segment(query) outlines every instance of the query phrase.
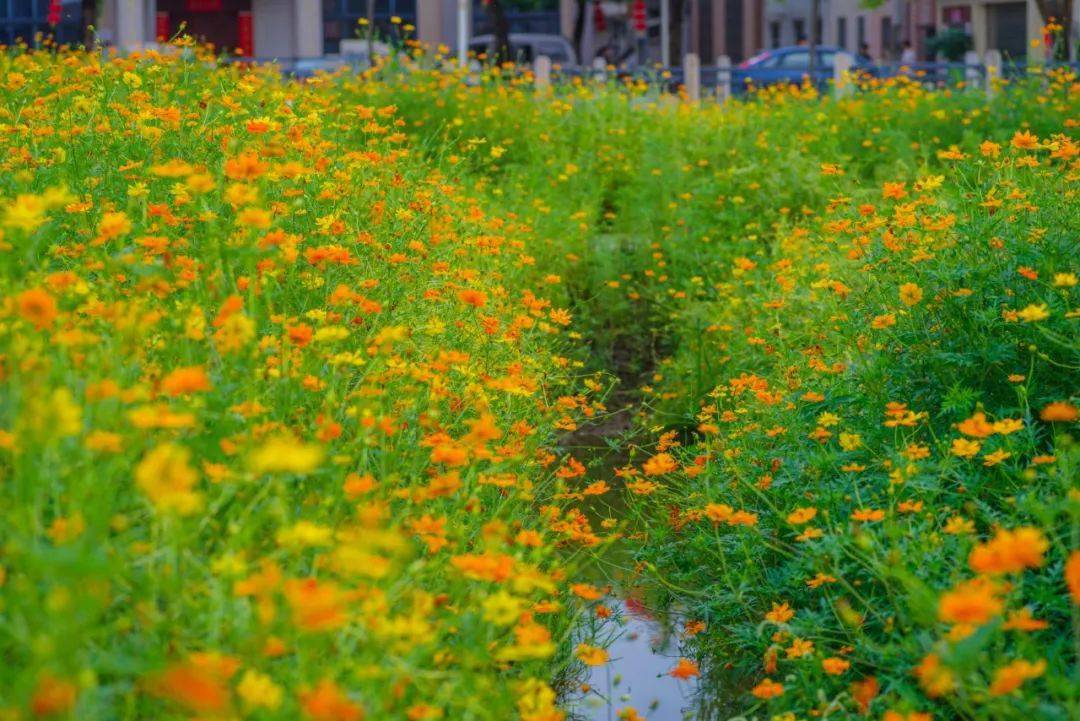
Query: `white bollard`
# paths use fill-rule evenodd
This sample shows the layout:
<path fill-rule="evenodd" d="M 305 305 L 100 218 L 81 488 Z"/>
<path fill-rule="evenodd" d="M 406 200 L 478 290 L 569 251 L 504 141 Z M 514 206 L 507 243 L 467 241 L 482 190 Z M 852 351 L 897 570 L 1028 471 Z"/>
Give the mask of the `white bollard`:
<path fill-rule="evenodd" d="M 693 53 L 688 53 L 684 58 L 683 66 L 684 78 L 684 83 L 689 101 L 696 102 L 700 101 L 701 81 L 701 73 L 700 60 L 697 54 Z"/>
<path fill-rule="evenodd" d="M 722 55 L 717 60 L 717 98 L 719 103 L 723 104 L 730 100 L 732 93 L 732 62 L 730 57 L 726 55 Z"/>
<path fill-rule="evenodd" d="M 851 94 L 854 90 L 851 72 L 854 63 L 854 59 L 849 53 L 843 52 L 838 52 L 834 58 L 834 93 L 836 97 L 843 97 Z"/>
<path fill-rule="evenodd" d="M 965 76 L 965 85 L 967 89 L 975 88 L 979 85 L 980 75 L 979 69 L 980 59 L 977 52 L 969 51 L 964 54 Z"/>
<path fill-rule="evenodd" d="M 552 65 L 550 57 L 545 55 L 540 55 L 535 59 L 534 66 L 534 80 L 537 91 L 546 92 L 551 87 L 551 75 Z"/>
<path fill-rule="evenodd" d="M 988 98 L 994 97 L 997 93 L 1001 77 L 1003 59 L 1001 52 L 995 49 L 985 51 L 984 60 L 984 64 L 986 69 L 985 86 L 985 90 Z"/>
<path fill-rule="evenodd" d="M 593 59 L 592 68 L 592 78 L 599 81 L 601 83 L 607 83 L 607 63 L 601 56 Z"/>

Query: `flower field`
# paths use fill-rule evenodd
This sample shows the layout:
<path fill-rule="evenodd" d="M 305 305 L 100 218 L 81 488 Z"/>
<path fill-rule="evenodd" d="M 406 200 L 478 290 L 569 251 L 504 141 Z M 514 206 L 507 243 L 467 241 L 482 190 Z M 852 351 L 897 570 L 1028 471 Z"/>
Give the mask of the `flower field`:
<path fill-rule="evenodd" d="M 538 93 L 529 75 L 491 70 L 470 79 L 405 54 L 373 71 L 290 82 L 268 68 L 217 65 L 189 53 L 110 55 L 13 51 L 0 57 L 0 377 L 0 719 L 511 719 L 561 721 L 599 691 L 580 683 L 585 666 L 606 666 L 616 597 L 629 591 L 677 618 L 681 657 L 671 659 L 670 683 L 700 676 L 693 718 L 1076 719 L 1080 711 L 1080 269 L 1080 81 L 1066 70 L 1047 70 L 987 94 L 961 87 L 931 91 L 904 77 L 834 100 L 809 88 L 766 91 L 732 106 L 680 102 L 641 84 L 569 82 Z M 610 700 L 620 719 L 681 719 L 679 711 Z M 597 434 L 614 453 L 590 453 L 576 438 Z"/>

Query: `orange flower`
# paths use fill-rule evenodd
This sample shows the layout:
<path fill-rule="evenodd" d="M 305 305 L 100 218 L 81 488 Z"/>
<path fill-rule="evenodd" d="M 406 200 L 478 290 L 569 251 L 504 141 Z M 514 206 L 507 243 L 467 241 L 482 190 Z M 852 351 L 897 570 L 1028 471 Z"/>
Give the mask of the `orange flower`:
<path fill-rule="evenodd" d="M 699 666 L 691 660 L 684 658 L 680 658 L 675 667 L 668 672 L 670 676 L 680 680 L 687 680 L 690 678 L 700 676 Z"/>
<path fill-rule="evenodd" d="M 481 291 L 473 289 L 464 289 L 458 292 L 458 299 L 466 304 L 477 308 L 485 306 L 488 299 L 487 294 Z"/>
<path fill-rule="evenodd" d="M 452 565 L 459 570 L 468 578 L 475 580 L 481 580 L 501 582 L 509 579 L 513 573 L 515 560 L 512 556 L 487 552 L 482 554 L 467 554 L 453 557 L 451 561 Z"/>
<path fill-rule="evenodd" d="M 1049 623 L 1043 620 L 1034 618 L 1030 609 L 1026 607 L 1014 612 L 1011 612 L 1002 627 L 1007 630 L 1016 630 L 1024 632 L 1043 630 L 1049 627 Z"/>
<path fill-rule="evenodd" d="M 974 441 L 963 438 L 957 438 L 952 440 L 951 450 L 952 454 L 961 458 L 970 458 L 976 456 L 981 449 L 981 445 L 978 441 Z"/>
<path fill-rule="evenodd" d="M 161 382 L 161 389 L 165 394 L 173 397 L 198 392 L 205 392 L 211 390 L 211 385 L 205 371 L 202 366 L 190 366 L 176 369 L 169 373 Z"/>
<path fill-rule="evenodd" d="M 674 457 L 667 453 L 660 453 L 647 460 L 643 466 L 643 470 L 647 476 L 662 475 L 674 471 L 679 466 Z"/>
<path fill-rule="evenodd" d="M 1025 681 L 1042 676 L 1046 668 L 1045 659 L 1033 663 L 1023 659 L 1019 659 L 1009 664 L 996 670 L 993 681 L 989 690 L 991 695 L 998 696 L 1006 695 L 1018 689 Z"/>
<path fill-rule="evenodd" d="M 906 184 L 902 182 L 884 182 L 882 194 L 885 199 L 901 199 L 907 195 L 905 187 Z"/>
<path fill-rule="evenodd" d="M 924 657 L 914 672 L 921 688 L 931 698 L 937 698 L 951 691 L 955 685 L 955 678 L 951 670 L 944 666 L 941 662 L 940 657 L 932 653 Z"/>
<path fill-rule="evenodd" d="M 953 623 L 982 625 L 1000 614 L 1003 609 L 1003 603 L 998 595 L 998 588 L 993 584 L 981 578 L 958 584 L 954 589 L 942 595 L 939 601 L 938 612 L 940 620 Z"/>
<path fill-rule="evenodd" d="M 1032 149 L 1038 147 L 1038 137 L 1029 131 L 1016 131 L 1011 141 L 1012 148 L 1020 149 Z"/>
<path fill-rule="evenodd" d="M 1071 553 L 1065 565 L 1064 572 L 1065 580 L 1074 605 L 1080 605 L 1080 550 L 1074 550 Z"/>
<path fill-rule="evenodd" d="M 314 689 L 301 693 L 301 705 L 305 715 L 313 721 L 361 721 L 364 717 L 363 710 L 349 699 L 341 690 L 333 680 L 323 678 Z"/>
<path fill-rule="evenodd" d="M 808 522 L 814 518 L 817 514 L 816 508 L 810 507 L 801 507 L 796 509 L 788 515 L 786 519 L 789 524 L 796 525 L 800 525 Z"/>
<path fill-rule="evenodd" d="M 750 691 L 756 697 L 762 699 L 768 699 L 782 695 L 784 691 L 784 685 L 770 679 L 764 679 Z"/>
<path fill-rule="evenodd" d="M 260 160 L 258 156 L 254 153 L 244 153 L 242 155 L 226 160 L 224 167 L 226 176 L 233 180 L 250 180 L 255 179 L 266 173 L 269 168 L 268 164 Z"/>
<path fill-rule="evenodd" d="M 765 619 L 777 624 L 783 624 L 789 622 L 795 615 L 795 613 L 786 602 L 782 604 L 774 604 L 770 610 L 765 616 Z"/>
<path fill-rule="evenodd" d="M 72 683 L 66 680 L 57 678 L 47 672 L 39 677 L 30 701 L 30 711 L 36 717 L 58 716 L 69 713 L 74 707 L 77 696 L 77 687 Z"/>
<path fill-rule="evenodd" d="M 37 330 L 41 330 L 52 325 L 57 315 L 57 304 L 51 295 L 43 289 L 35 288 L 22 292 L 17 298 L 17 302 L 19 313 L 23 319 L 31 323 Z"/>
<path fill-rule="evenodd" d="M 859 707 L 860 711 L 864 714 L 868 714 L 870 705 L 878 693 L 880 687 L 879 683 L 875 677 L 871 676 L 863 680 L 851 684 L 850 691 L 852 697 Z"/>
<path fill-rule="evenodd" d="M 822 660 L 821 664 L 824 671 L 830 675 L 840 675 L 847 671 L 850 666 L 850 662 L 844 659 L 837 657 L 830 657 Z"/>
<path fill-rule="evenodd" d="M 917 284 L 909 282 L 900 286 L 899 291 L 900 300 L 907 306 L 911 307 L 919 303 L 923 297 L 923 291 Z"/>
<path fill-rule="evenodd" d="M 977 412 L 967 419 L 957 425 L 957 429 L 965 435 L 976 438 L 984 438 L 992 435 L 995 431 L 993 424 L 987 421 L 985 414 L 981 412 Z"/>
<path fill-rule="evenodd" d="M 312 327 L 303 323 L 302 323 L 285 328 L 289 341 L 299 347 L 304 347 L 312 340 L 314 333 Z"/>
<path fill-rule="evenodd" d="M 222 674 L 213 665 L 199 664 L 190 660 L 170 667 L 150 683 L 150 690 L 154 695 L 173 702 L 191 712 L 199 714 L 213 714 L 225 711 L 229 705 L 230 693 L 227 683 L 229 674 Z"/>
<path fill-rule="evenodd" d="M 320 582 L 315 578 L 289 580 L 284 585 L 283 592 L 292 612 L 292 621 L 301 630 L 314 632 L 335 630 L 349 621 L 345 604 L 349 596 L 332 582 Z"/>
<path fill-rule="evenodd" d="M 930 713 L 911 711 L 905 713 L 889 710 L 883 714 L 881 721 L 933 721 L 933 717 Z"/>
<path fill-rule="evenodd" d="M 1080 413 L 1076 407 L 1067 401 L 1056 401 L 1048 404 L 1041 409 L 1040 414 L 1040 418 L 1046 422 L 1071 422 L 1076 421 Z"/>
<path fill-rule="evenodd" d="M 1020 572 L 1026 568 L 1037 568 L 1043 565 L 1043 555 L 1050 545 L 1040 530 L 1030 527 L 1023 527 L 1012 531 L 1000 529 L 992 540 L 974 547 L 969 556 L 969 565 L 975 572 L 992 574 Z"/>

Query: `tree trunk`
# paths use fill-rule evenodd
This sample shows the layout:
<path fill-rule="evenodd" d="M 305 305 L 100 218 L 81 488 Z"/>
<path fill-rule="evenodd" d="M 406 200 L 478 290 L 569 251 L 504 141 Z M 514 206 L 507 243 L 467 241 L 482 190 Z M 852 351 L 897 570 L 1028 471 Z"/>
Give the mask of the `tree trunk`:
<path fill-rule="evenodd" d="M 586 16 L 587 4 L 587 0 L 577 0 L 577 10 L 574 25 L 572 42 L 576 53 L 582 64 L 586 65 L 586 59 L 582 57 L 582 44 L 587 20 Z"/>
<path fill-rule="evenodd" d="M 492 22 L 495 48 L 494 59 L 498 65 L 512 60 L 509 37 L 510 33 L 509 23 L 501 0 L 488 0 L 488 7 Z"/>

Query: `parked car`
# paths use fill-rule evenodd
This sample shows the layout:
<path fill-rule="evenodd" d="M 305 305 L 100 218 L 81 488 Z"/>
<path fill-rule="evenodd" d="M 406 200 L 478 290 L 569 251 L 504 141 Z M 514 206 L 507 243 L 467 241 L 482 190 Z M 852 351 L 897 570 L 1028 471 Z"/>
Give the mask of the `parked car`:
<path fill-rule="evenodd" d="M 737 76 L 744 85 L 747 78 L 756 85 L 787 84 L 799 84 L 810 74 L 810 50 L 806 45 L 767 50 L 739 64 Z M 841 53 L 851 55 L 841 48 L 826 46 L 817 46 L 815 50 L 816 54 L 816 62 L 812 77 L 816 84 L 823 85 L 833 78 L 835 59 Z M 852 70 L 870 73 L 874 70 L 870 63 L 852 56 Z"/>
<path fill-rule="evenodd" d="M 511 33 L 509 37 L 511 58 L 518 63 L 531 63 L 538 57 L 542 55 L 549 57 L 553 64 L 568 66 L 578 65 L 577 55 L 571 43 L 563 36 L 551 34 Z M 475 36 L 470 42 L 469 51 L 478 55 L 485 54 L 490 58 L 495 53 L 495 39 L 492 34 Z"/>

